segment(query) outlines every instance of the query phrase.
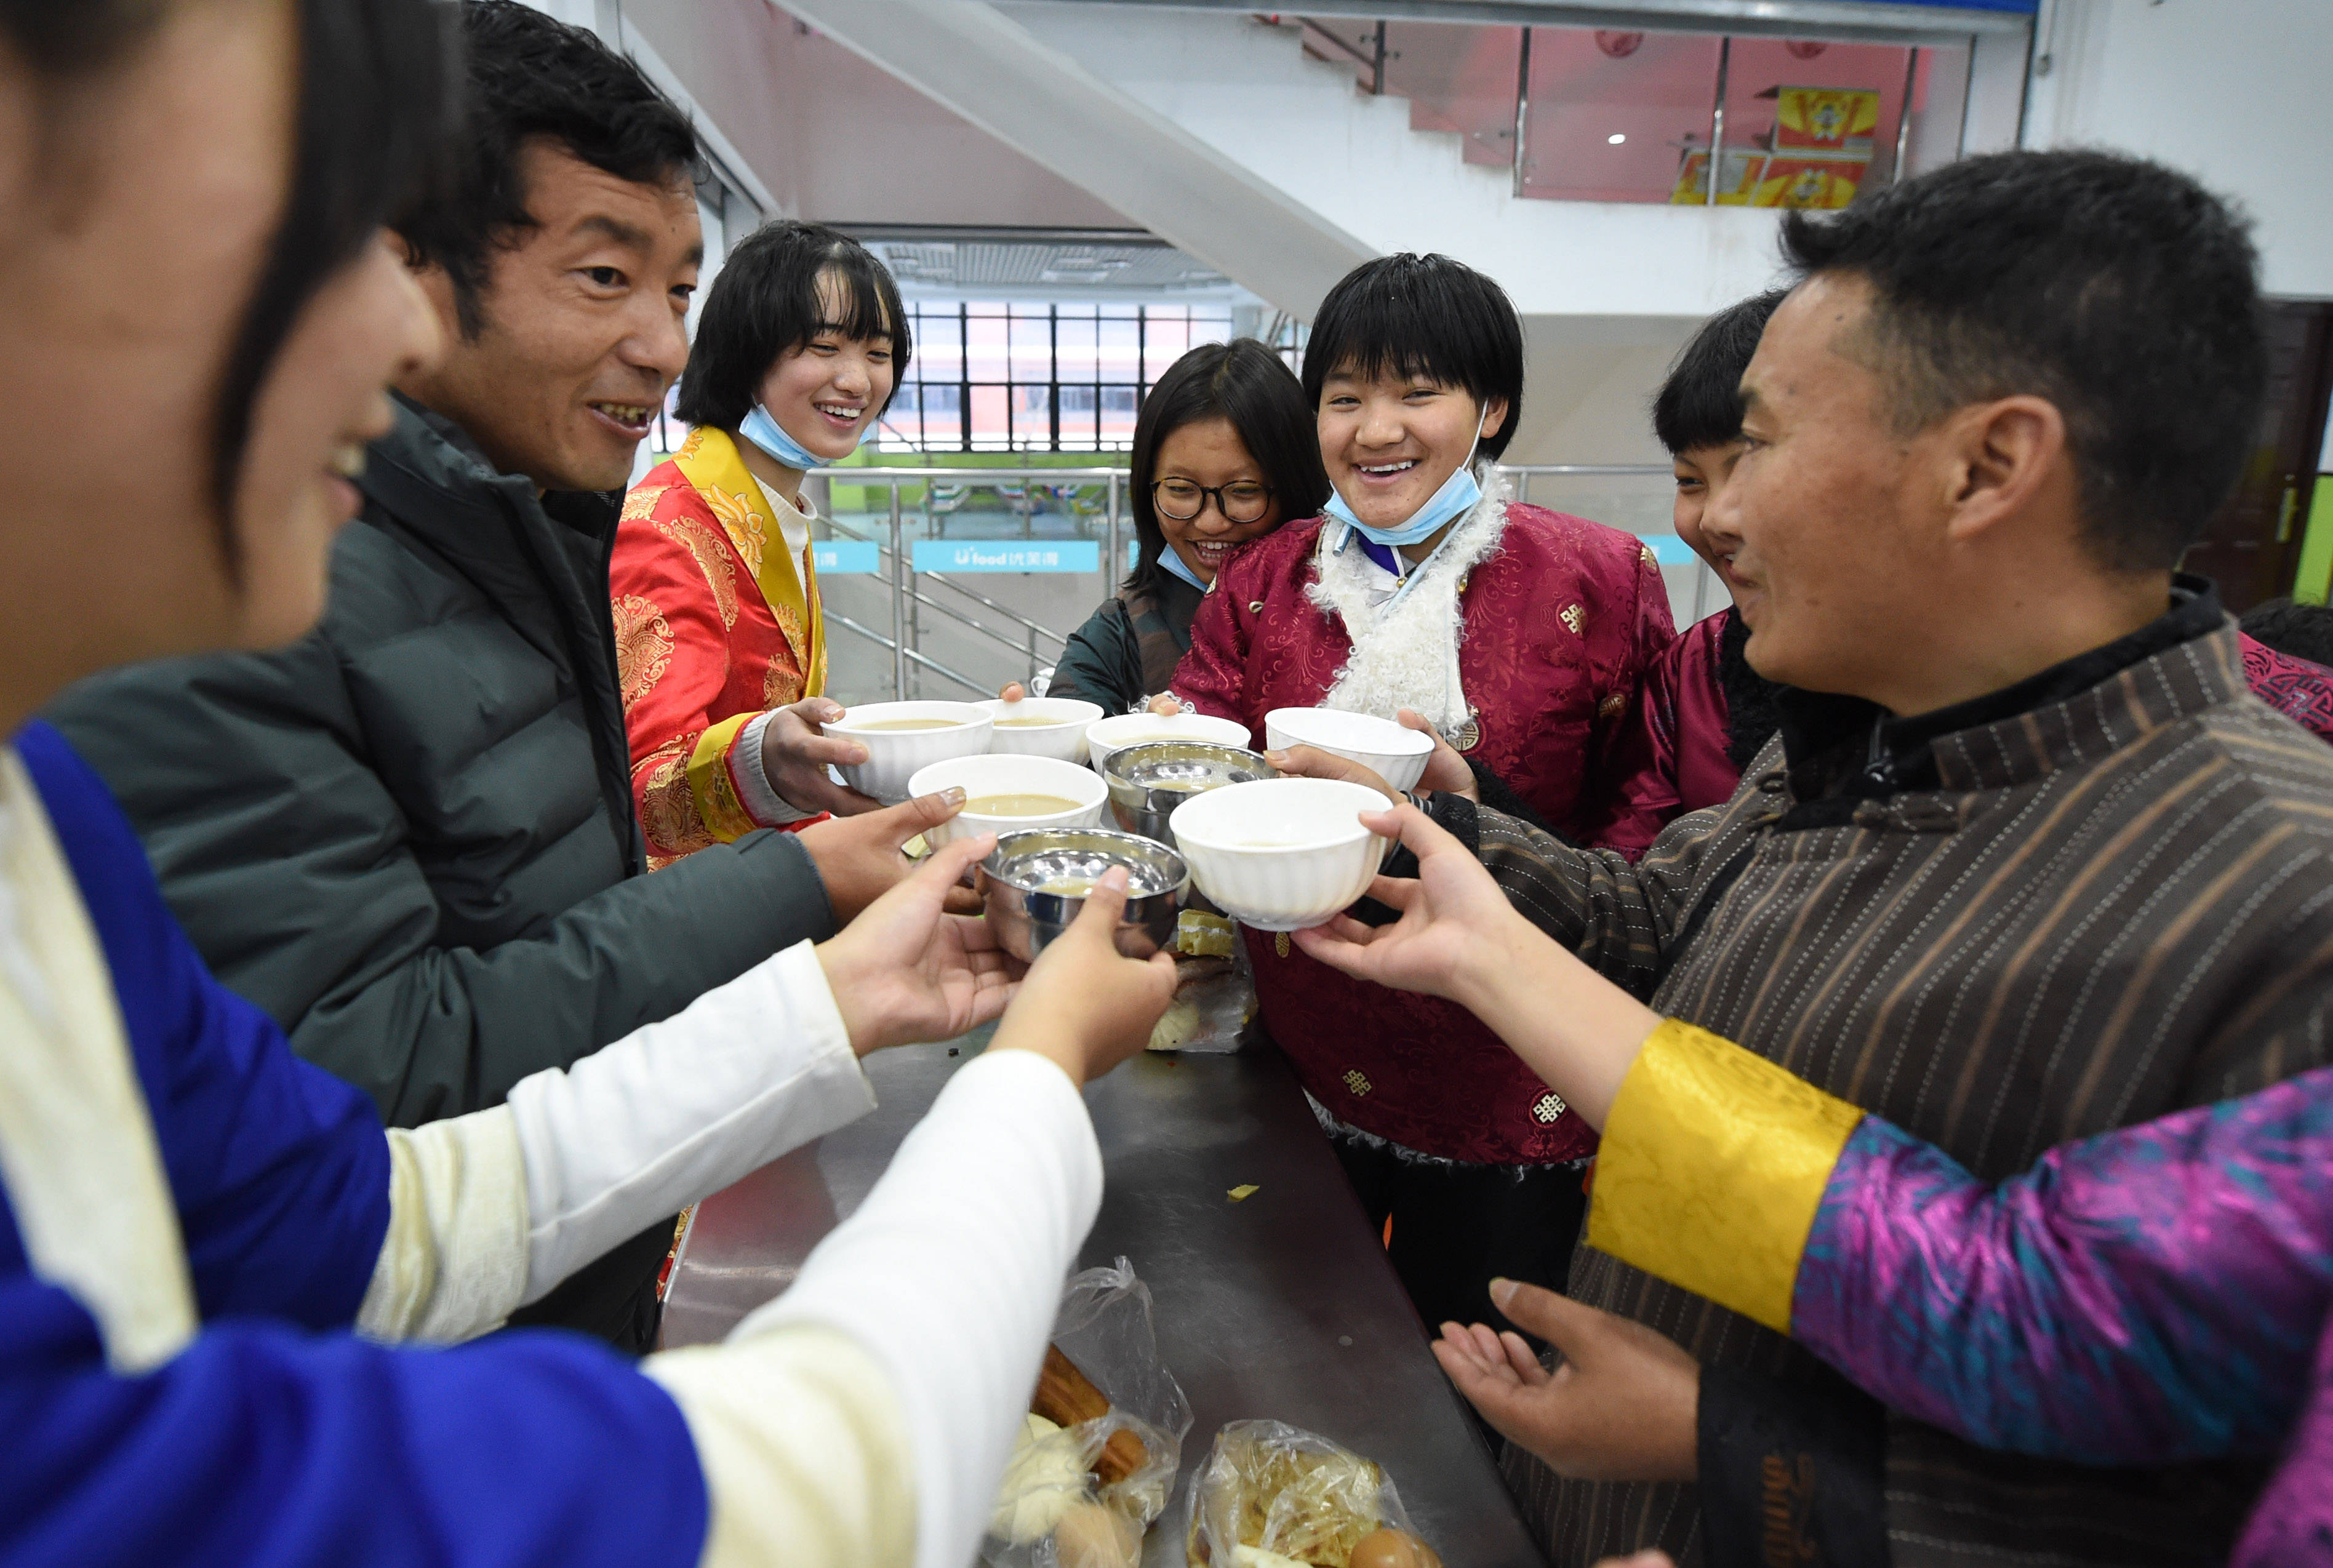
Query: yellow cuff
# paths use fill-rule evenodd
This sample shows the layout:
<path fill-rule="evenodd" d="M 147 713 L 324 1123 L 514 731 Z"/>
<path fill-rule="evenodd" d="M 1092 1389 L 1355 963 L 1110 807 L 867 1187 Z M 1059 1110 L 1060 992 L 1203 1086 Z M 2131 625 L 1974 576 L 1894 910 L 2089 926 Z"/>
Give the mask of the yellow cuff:
<path fill-rule="evenodd" d="M 1738 1045 L 1675 1019 L 1654 1030 L 1625 1078 L 1608 1117 L 1595 1171 L 1586 1239 L 1590 1246 L 1787 1334 L 1800 1255 L 1833 1167 L 1864 1113 Z"/>
<path fill-rule="evenodd" d="M 686 769 L 690 789 L 704 824 L 716 842 L 729 842 L 759 827 L 739 798 L 728 765 L 728 754 L 739 732 L 759 714 L 746 712 L 708 726 L 698 737 Z"/>

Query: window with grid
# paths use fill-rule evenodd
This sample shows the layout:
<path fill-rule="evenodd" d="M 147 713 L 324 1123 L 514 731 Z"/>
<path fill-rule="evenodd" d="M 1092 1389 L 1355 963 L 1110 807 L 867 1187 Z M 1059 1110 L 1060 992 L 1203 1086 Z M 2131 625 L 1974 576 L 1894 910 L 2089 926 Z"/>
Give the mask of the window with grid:
<path fill-rule="evenodd" d="M 1231 339 L 1234 326 L 1229 306 L 952 302 L 924 299 L 907 302 L 915 348 L 907 377 L 882 421 L 875 444 L 884 450 L 1106 452 L 1128 450 L 1140 402 L 1160 373 L 1193 347 Z"/>

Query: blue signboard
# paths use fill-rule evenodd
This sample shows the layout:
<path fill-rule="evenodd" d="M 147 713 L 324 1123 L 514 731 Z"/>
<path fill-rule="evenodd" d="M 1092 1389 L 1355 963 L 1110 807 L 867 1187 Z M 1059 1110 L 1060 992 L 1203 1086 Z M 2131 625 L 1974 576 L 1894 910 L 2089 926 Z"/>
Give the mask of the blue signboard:
<path fill-rule="evenodd" d="M 1126 570 L 1130 572 L 1139 565 L 1140 540 L 1131 539 L 1127 542 L 1126 555 Z M 2328 441 L 2333 441 L 2333 432 L 2328 432 Z"/>
<path fill-rule="evenodd" d="M 1099 545 L 1092 540 L 1042 541 L 972 540 L 915 540 L 911 560 L 916 572 L 1097 572 L 1100 568 Z"/>
<path fill-rule="evenodd" d="M 873 541 L 826 540 L 812 543 L 813 569 L 820 574 L 854 573 L 873 574 L 880 572 L 879 546 Z"/>

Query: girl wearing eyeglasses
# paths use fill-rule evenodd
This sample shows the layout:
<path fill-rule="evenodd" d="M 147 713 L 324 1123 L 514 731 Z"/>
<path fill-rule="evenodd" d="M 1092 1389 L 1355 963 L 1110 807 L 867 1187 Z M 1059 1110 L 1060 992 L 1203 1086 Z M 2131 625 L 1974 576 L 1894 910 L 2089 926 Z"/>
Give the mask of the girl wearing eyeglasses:
<path fill-rule="evenodd" d="M 1319 313 L 1302 367 L 1320 457 L 1336 492 L 1325 511 L 1231 557 L 1201 604 L 1172 692 L 1205 712 L 1245 723 L 1260 741 L 1270 709 L 1310 705 L 1413 718 L 1441 732 L 1474 766 L 1487 794 L 1572 832 L 1590 805 L 1597 762 L 1616 738 L 1642 671 L 1674 636 L 1666 592 L 1653 559 L 1633 534 L 1510 500 L 1493 466 L 1513 434 L 1523 390 L 1522 332 L 1512 305 L 1495 282 L 1449 258 L 1401 255 L 1364 265 L 1333 288 Z M 1297 1071 L 1334 1143 L 1425 1322 L 1473 1321 L 1493 1275 L 1561 1287 L 1583 1205 L 1579 1166 L 1594 1149 L 1594 1134 L 1462 1007 L 1348 978 L 1280 938 L 1246 932 L 1263 1022 Z M 1300 747 L 1288 772 L 1321 765 Z"/>
<path fill-rule="evenodd" d="M 1313 436 L 1311 409 L 1301 384 L 1274 351 L 1253 339 L 1195 348 L 1176 361 L 1151 388 L 1137 421 L 1130 467 L 1130 506 L 1137 534 L 1137 559 L 1121 585 L 1070 638 L 1046 695 L 1094 701 L 1111 713 L 1136 710 L 1166 690 L 1190 640 L 1193 620 L 1222 566 L 1238 547 L 1273 532 L 1284 520 L 1315 515 L 1331 494 Z M 1022 695 L 1016 683 L 1002 693 L 1008 700 Z"/>

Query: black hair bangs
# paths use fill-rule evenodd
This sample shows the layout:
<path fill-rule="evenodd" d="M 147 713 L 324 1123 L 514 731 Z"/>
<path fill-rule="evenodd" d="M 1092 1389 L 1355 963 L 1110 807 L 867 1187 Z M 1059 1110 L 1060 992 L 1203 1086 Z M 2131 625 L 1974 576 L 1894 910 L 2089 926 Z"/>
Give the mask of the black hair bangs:
<path fill-rule="evenodd" d="M 1499 430 L 1482 441 L 1483 455 L 1494 459 L 1503 452 L 1520 419 L 1523 390 L 1524 357 L 1521 322 L 1510 299 L 1493 279 L 1447 256 L 1405 253 L 1366 263 L 1339 281 L 1325 298 L 1312 326 L 1303 361 L 1302 388 L 1317 409 L 1325 380 L 1332 374 L 1421 379 L 1466 390 L 1478 403 L 1504 399 L 1508 413 Z"/>
<path fill-rule="evenodd" d="M 676 415 L 686 423 L 734 430 L 754 405 L 761 383 L 780 357 L 801 348 L 823 331 L 839 331 L 854 341 L 888 341 L 892 351 L 893 386 L 877 414 L 884 413 L 905 379 L 913 347 L 898 284 L 878 258 L 857 240 L 827 226 L 782 218 L 766 224 L 742 241 L 725 258 L 706 294 L 676 405 Z M 825 280 L 831 275 L 839 285 L 830 300 Z"/>
<path fill-rule="evenodd" d="M 1677 356 L 1652 404 L 1652 419 L 1657 438 L 1674 457 L 1693 450 L 1729 445 L 1740 436 L 1744 415 L 1738 386 L 1761 341 L 1766 322 L 1790 291 L 1776 289 L 1745 299 L 1706 319 Z"/>
<path fill-rule="evenodd" d="M 853 341 L 890 339 L 897 369 L 904 371 L 910 350 L 902 302 L 894 279 L 870 252 L 853 240 L 830 246 L 811 281 L 815 295 L 812 301 L 815 331 L 838 330 Z M 841 313 L 836 313 L 825 295 L 829 277 L 835 279 L 840 293 Z"/>
<path fill-rule="evenodd" d="M 1135 565 L 1123 583 L 1128 591 L 1154 585 L 1162 571 L 1156 559 L 1166 545 L 1151 495 L 1159 447 L 1174 431 L 1202 420 L 1225 418 L 1261 470 L 1285 522 L 1318 515 L 1332 493 L 1320 453 L 1312 409 L 1299 381 L 1274 350 L 1252 338 L 1194 348 L 1171 364 L 1149 390 L 1138 416 L 1129 462 L 1128 504 L 1139 544 Z"/>

